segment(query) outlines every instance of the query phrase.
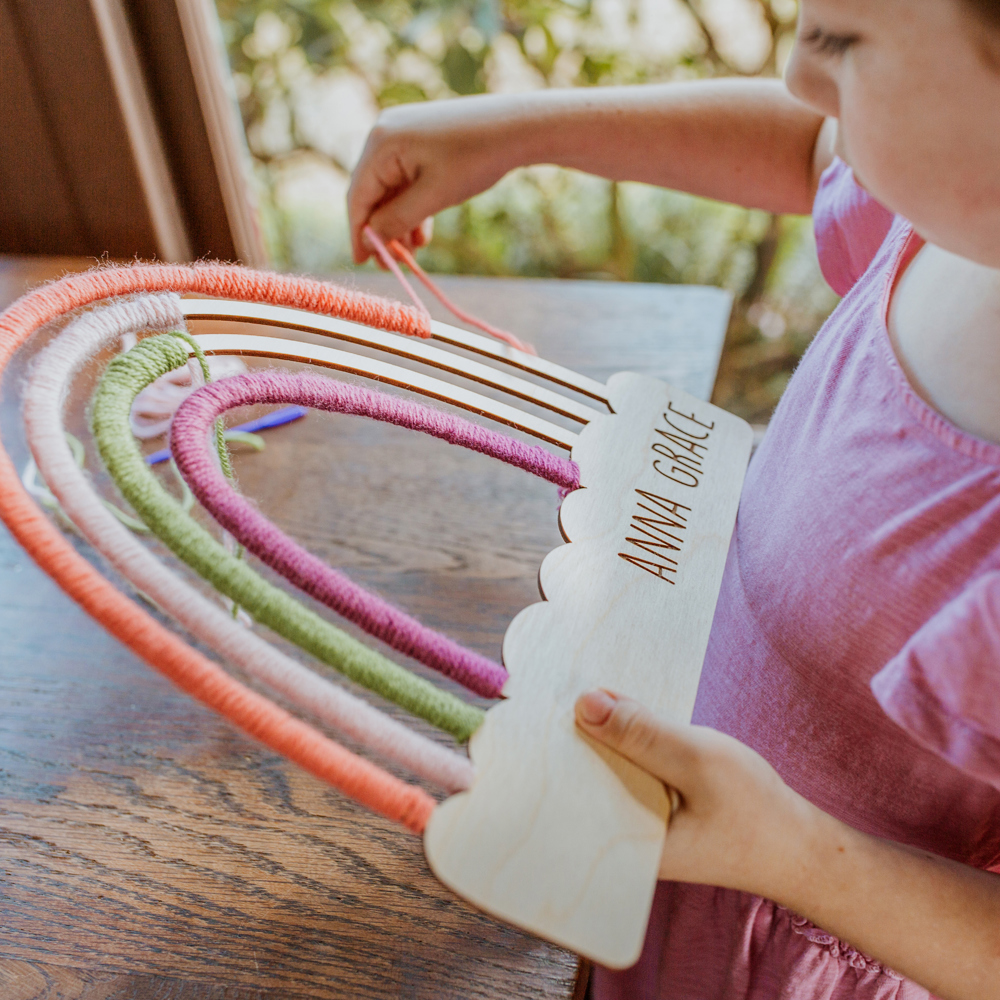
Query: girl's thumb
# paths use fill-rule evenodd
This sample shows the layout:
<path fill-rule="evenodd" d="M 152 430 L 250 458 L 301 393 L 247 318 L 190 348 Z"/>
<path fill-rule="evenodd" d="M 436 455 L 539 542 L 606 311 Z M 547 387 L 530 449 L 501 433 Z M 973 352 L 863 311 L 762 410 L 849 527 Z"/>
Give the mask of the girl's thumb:
<path fill-rule="evenodd" d="M 580 696 L 576 703 L 576 721 L 580 728 L 590 736 L 608 746 L 667 784 L 680 777 L 678 736 L 672 727 L 666 726 L 636 701 L 599 688 Z"/>

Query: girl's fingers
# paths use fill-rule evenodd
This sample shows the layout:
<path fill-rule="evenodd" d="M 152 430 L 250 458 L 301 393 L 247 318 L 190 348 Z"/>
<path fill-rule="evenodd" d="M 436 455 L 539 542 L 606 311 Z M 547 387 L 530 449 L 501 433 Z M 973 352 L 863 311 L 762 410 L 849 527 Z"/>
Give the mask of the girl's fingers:
<path fill-rule="evenodd" d="M 382 151 L 372 148 L 373 137 L 369 137 L 368 145 L 353 173 L 347 197 L 348 212 L 353 252 L 357 263 L 361 263 L 373 253 L 362 234 L 364 227 L 372 221 L 372 216 L 383 203 L 390 203 L 411 184 L 412 180 L 398 157 L 389 157 Z M 385 239 L 393 238 L 376 229 Z"/>
<path fill-rule="evenodd" d="M 399 242 L 408 250 L 413 252 L 429 243 L 431 239 L 433 218 L 427 218 L 421 226 L 417 227 L 405 237 L 399 238 Z"/>
<path fill-rule="evenodd" d="M 583 695 L 576 701 L 576 722 L 587 734 L 613 749 L 668 785 L 685 788 L 697 751 L 688 734 L 689 728 L 676 727 L 663 723 L 636 701 L 605 690 L 596 690 Z"/>
<path fill-rule="evenodd" d="M 424 177 L 419 179 L 376 207 L 371 213 L 368 223 L 386 243 L 395 238 L 411 249 L 419 244 L 411 243 L 414 233 L 422 230 L 427 220 L 443 206 L 432 185 Z"/>
<path fill-rule="evenodd" d="M 356 263 L 363 263 L 373 252 L 362 235 L 363 230 L 374 207 L 385 197 L 387 192 L 371 170 L 365 169 L 363 162 L 354 172 L 347 198 L 349 224 L 353 255 Z"/>
<path fill-rule="evenodd" d="M 430 243 L 433 235 L 433 217 L 428 217 L 415 229 L 411 235 L 412 243 L 411 249 L 419 248 Z"/>
<path fill-rule="evenodd" d="M 425 201 L 420 191 L 413 197 L 409 188 L 389 196 L 366 214 L 359 210 L 356 218 L 363 221 L 355 225 L 355 216 L 351 212 L 351 236 L 355 262 L 361 263 L 374 253 L 363 232 L 365 226 L 370 225 L 386 245 L 393 240 L 397 240 L 412 251 L 426 244 L 430 240 L 432 218 L 427 217 L 419 218 L 415 224 L 409 224 L 415 211 L 419 214 L 421 202 Z"/>

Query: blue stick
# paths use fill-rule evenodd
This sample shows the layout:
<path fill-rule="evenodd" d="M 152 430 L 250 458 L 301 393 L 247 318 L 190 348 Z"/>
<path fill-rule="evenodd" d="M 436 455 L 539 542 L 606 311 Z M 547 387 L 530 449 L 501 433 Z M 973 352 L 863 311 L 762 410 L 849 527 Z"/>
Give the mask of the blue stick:
<path fill-rule="evenodd" d="M 228 429 L 232 431 L 247 432 L 251 433 L 276 427 L 298 420 L 307 414 L 308 408 L 300 406 L 287 406 L 274 411 L 262 417 L 238 426 Z M 145 460 L 150 465 L 158 464 L 170 459 L 171 455 L 169 448 L 164 448 L 148 455 Z"/>

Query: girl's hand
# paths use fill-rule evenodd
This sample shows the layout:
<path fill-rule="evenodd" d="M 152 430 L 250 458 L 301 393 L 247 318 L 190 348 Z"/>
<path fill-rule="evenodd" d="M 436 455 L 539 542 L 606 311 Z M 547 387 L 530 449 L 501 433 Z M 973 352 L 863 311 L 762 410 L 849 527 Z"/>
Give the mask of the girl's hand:
<path fill-rule="evenodd" d="M 582 695 L 576 705 L 576 721 L 584 732 L 622 754 L 680 793 L 680 803 L 672 817 L 665 839 L 659 874 L 662 878 L 741 890 L 773 899 L 947 1000 L 1000 1000 L 1000 875 L 862 833 L 829 816 L 792 791 L 760 756 L 731 738 L 706 728 L 671 724 L 658 719 L 634 701 L 602 690 Z"/>
<path fill-rule="evenodd" d="M 786 786 L 768 762 L 736 740 L 708 728 L 672 724 L 660 720 L 634 700 L 601 690 L 582 695 L 576 703 L 576 722 L 583 731 L 639 765 L 679 793 L 679 804 L 670 821 L 659 869 L 659 878 L 721 886 L 781 899 L 800 866 L 797 862 L 810 838 L 810 827 L 817 810 Z"/>
<path fill-rule="evenodd" d="M 499 95 L 400 105 L 383 111 L 371 133 L 353 175 L 348 195 L 348 208 L 354 260 L 361 264 L 372 252 L 361 234 L 367 223 L 385 240 L 397 239 L 412 249 L 429 241 L 432 215 L 447 207 L 457 204 L 490 187 L 512 168 L 510 130 L 517 118 L 517 105 Z"/>

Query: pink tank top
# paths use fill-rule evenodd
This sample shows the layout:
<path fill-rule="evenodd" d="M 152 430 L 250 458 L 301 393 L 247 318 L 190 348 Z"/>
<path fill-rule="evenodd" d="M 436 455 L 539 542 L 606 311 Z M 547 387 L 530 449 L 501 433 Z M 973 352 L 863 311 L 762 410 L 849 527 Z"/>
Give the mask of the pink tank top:
<path fill-rule="evenodd" d="M 1000 447 L 958 430 L 915 395 L 894 356 L 886 328 L 887 303 L 895 280 L 921 245 L 907 221 L 888 212 L 857 185 L 849 168 L 838 159 L 824 174 L 813 210 L 823 275 L 844 298 L 803 357 L 749 468 L 693 719 L 728 733 L 763 754 L 789 785 L 829 813 L 859 829 L 982 868 L 1000 868 Z M 660 883 L 642 959 L 625 974 L 594 970 L 594 1000 L 927 999 L 927 991 L 770 901 L 728 890 L 678 883 Z"/>

